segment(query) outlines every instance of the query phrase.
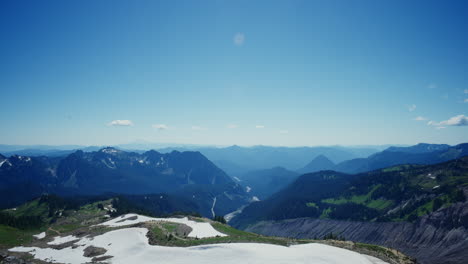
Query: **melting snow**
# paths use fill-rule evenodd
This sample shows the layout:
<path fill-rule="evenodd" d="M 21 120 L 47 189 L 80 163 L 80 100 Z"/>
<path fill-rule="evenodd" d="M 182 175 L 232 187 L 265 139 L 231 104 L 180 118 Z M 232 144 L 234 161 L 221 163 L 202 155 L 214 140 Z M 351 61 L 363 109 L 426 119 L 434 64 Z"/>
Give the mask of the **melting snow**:
<path fill-rule="evenodd" d="M 119 151 L 113 148 L 105 148 L 100 151 L 108 154 L 116 153 Z"/>
<path fill-rule="evenodd" d="M 93 238 L 83 238 L 77 242 L 75 247 L 69 247 L 59 250 L 49 248 L 27 247 L 16 247 L 9 250 L 15 252 L 28 252 L 38 259 L 56 263 L 84 263 L 91 262 L 91 258 L 83 256 L 84 249 L 89 246 L 101 247 L 107 249 L 106 256 L 114 256 L 109 261 L 114 264 L 121 263 L 139 263 L 143 264 L 156 262 L 162 264 L 175 264 L 198 263 L 212 264 L 222 262 L 228 264 L 237 264 L 246 261 L 251 264 L 267 263 L 272 264 L 288 263 L 341 264 L 387 264 L 378 259 L 347 250 L 317 243 L 298 245 L 287 247 L 269 244 L 249 243 L 214 244 L 190 247 L 166 247 L 149 245 L 145 234 L 149 231 L 145 228 L 128 228 L 111 231 Z"/>
<path fill-rule="evenodd" d="M 9 164 L 7 165 L 12 166 L 8 159 L 6 159 L 0 162 L 0 167 L 2 167 L 4 163 Z"/>
<path fill-rule="evenodd" d="M 115 163 L 109 158 L 109 161 L 112 163 L 110 164 L 104 159 L 100 160 L 109 168 L 112 169 L 116 169 Z"/>
<path fill-rule="evenodd" d="M 186 217 L 182 218 L 155 218 L 134 214 L 128 214 L 121 216 L 100 224 L 98 225 L 102 225 L 114 227 L 130 225 L 150 221 L 160 221 L 171 222 L 188 225 L 193 230 L 187 235 L 190 237 L 194 237 L 201 238 L 221 236 L 227 236 L 224 234 L 219 232 L 212 227 L 210 223 L 204 222 L 197 222 L 190 220 Z M 132 218 L 136 217 L 136 219 Z"/>
<path fill-rule="evenodd" d="M 46 234 L 47 233 L 43 232 L 42 233 L 34 235 L 32 236 L 38 239 L 42 239 L 45 238 Z"/>
<path fill-rule="evenodd" d="M 252 202 L 256 202 L 261 200 L 256 196 L 254 196 L 251 198 Z"/>
<path fill-rule="evenodd" d="M 55 237 L 53 241 L 47 243 L 47 244 L 52 245 L 58 245 L 62 244 L 76 240 L 80 239 L 79 238 L 72 235 L 68 235 L 70 236 L 60 237 Z"/>

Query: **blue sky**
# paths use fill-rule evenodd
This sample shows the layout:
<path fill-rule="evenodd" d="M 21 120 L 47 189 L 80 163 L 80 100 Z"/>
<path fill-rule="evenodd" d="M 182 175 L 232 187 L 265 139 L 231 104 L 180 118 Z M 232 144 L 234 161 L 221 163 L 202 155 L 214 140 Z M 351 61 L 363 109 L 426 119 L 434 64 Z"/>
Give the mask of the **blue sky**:
<path fill-rule="evenodd" d="M 95 145 L 120 144 L 143 140 L 152 142 L 229 145 L 314 145 L 411 144 L 421 142 L 457 144 L 468 140 L 468 1 L 338 1 L 319 1 L 1 1 L 0 6 L 0 85 L 2 113 L 0 117 L 0 144 L 74 144 Z"/>

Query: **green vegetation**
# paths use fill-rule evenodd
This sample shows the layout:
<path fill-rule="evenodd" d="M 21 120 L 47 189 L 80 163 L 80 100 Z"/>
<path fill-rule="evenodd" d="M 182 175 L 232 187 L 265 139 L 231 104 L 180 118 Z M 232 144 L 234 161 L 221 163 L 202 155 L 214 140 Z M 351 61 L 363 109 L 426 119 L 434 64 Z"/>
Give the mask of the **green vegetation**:
<path fill-rule="evenodd" d="M 47 237 L 59 235 L 64 236 L 78 233 L 93 236 L 114 230 L 129 227 L 114 227 L 94 226 L 105 218 L 102 216 L 108 212 L 105 208 L 109 208 L 112 202 L 110 199 L 106 201 L 96 202 L 82 206 L 74 210 L 68 210 L 58 209 L 62 214 L 51 217 L 53 221 L 45 224 L 39 228 L 21 229 L 4 225 L 0 225 L 0 249 L 13 247 L 19 245 L 26 245 L 34 240 L 33 235 L 46 231 Z M 149 231 L 147 235 L 150 244 L 168 246 L 183 247 L 221 243 L 234 243 L 238 242 L 249 243 L 264 243 L 281 245 L 285 246 L 296 244 L 318 242 L 313 240 L 283 238 L 277 237 L 268 237 L 239 230 L 220 222 L 225 218 L 216 217 L 220 221 L 211 221 L 205 218 L 189 217 L 194 221 L 210 223 L 215 229 L 228 236 L 222 236 L 206 238 L 201 239 L 189 237 L 190 228 L 182 224 L 162 221 L 142 223 L 135 225 L 147 227 Z M 45 210 L 43 204 L 34 201 L 29 204 L 24 205 L 25 211 L 34 212 L 38 218 L 38 214 L 43 215 L 50 210 Z M 333 243 L 344 242 L 344 237 L 331 233 L 323 237 L 322 243 Z M 21 213 L 21 216 L 10 216 L 16 218 L 29 217 L 27 214 Z M 31 204 L 38 206 L 41 209 L 36 209 Z M 328 208 L 326 211 L 333 213 L 332 209 Z M 346 247 L 338 243 L 339 247 Z"/>
<path fill-rule="evenodd" d="M 160 224 L 162 225 L 164 229 L 171 233 L 175 232 L 176 228 L 177 228 L 177 224 L 168 222 Z"/>
<path fill-rule="evenodd" d="M 38 230 L 23 230 L 16 228 L 10 226 L 0 225 L 0 248 L 7 248 L 29 242 L 33 239 L 32 235 L 36 234 L 40 231 Z"/>
<path fill-rule="evenodd" d="M 382 168 L 382 172 L 390 172 L 401 171 L 412 167 L 412 165 L 398 165 L 400 166 L 395 166 L 383 169 Z"/>
<path fill-rule="evenodd" d="M 328 218 L 329 218 L 330 213 L 332 212 L 332 208 L 331 207 L 327 207 L 329 208 L 324 209 L 321 214 L 319 218 L 323 219 Z"/>
<path fill-rule="evenodd" d="M 366 249 L 371 251 L 381 253 L 388 256 L 393 258 L 397 258 L 397 257 L 392 251 L 387 248 L 381 246 L 369 244 L 363 243 L 355 243 L 355 246 L 358 248 Z"/>
<path fill-rule="evenodd" d="M 375 199 L 377 200 L 372 200 L 367 203 L 366 205 L 371 208 L 381 210 L 383 210 L 390 207 L 394 204 L 393 201 L 382 199 Z"/>
<path fill-rule="evenodd" d="M 65 200 L 59 197 L 50 195 L 45 195 L 37 199 L 31 201 L 20 206 L 15 209 L 9 209 L 0 211 L 0 247 L 9 247 L 19 245 L 30 241 L 33 239 L 32 235 L 47 230 L 47 233 L 55 235 L 68 232 L 100 222 L 107 211 L 103 210 L 103 204 L 110 205 L 111 200 L 97 202 L 86 204 L 80 207 L 78 202 L 70 200 Z"/>
<path fill-rule="evenodd" d="M 149 229 L 148 237 L 149 237 L 150 244 L 154 244 L 168 246 L 184 247 L 208 244 L 221 243 L 248 242 L 266 243 L 284 245 L 288 245 L 292 240 L 284 238 L 279 238 L 267 237 L 260 235 L 239 230 L 227 225 L 217 222 L 212 222 L 211 225 L 218 231 L 229 236 L 204 238 L 200 239 L 187 237 L 186 233 L 180 234 L 182 233 L 176 229 L 179 229 L 180 224 L 170 223 L 151 223 Z"/>
<path fill-rule="evenodd" d="M 468 157 L 433 165 L 402 165 L 374 171 L 351 175 L 324 171 L 300 176 L 295 182 L 273 197 L 247 206 L 239 216 L 233 219 L 231 223 L 237 227 L 244 228 L 255 222 L 267 220 L 279 220 L 305 217 L 360 221 L 416 221 L 423 216 L 448 207 L 458 202 L 467 201 L 462 190 L 463 186 L 468 186 Z"/>
<path fill-rule="evenodd" d="M 226 224 L 226 221 L 224 217 L 222 216 L 215 216 L 213 219 L 213 220 L 221 223 Z"/>
<path fill-rule="evenodd" d="M 382 210 L 388 208 L 393 205 L 393 201 L 388 200 L 380 198 L 372 199 L 372 195 L 377 189 L 382 188 L 380 184 L 372 187 L 369 192 L 363 195 L 354 195 L 348 198 L 343 197 L 323 199 L 321 202 L 328 204 L 339 205 L 350 203 L 361 204 L 373 209 Z"/>

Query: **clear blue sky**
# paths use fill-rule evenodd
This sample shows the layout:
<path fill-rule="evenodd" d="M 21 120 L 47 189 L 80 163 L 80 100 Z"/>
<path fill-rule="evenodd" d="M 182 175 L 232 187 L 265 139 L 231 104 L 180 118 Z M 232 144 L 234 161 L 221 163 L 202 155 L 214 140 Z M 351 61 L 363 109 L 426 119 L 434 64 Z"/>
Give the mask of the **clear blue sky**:
<path fill-rule="evenodd" d="M 2 112 L 0 116 L 0 144 L 72 144 L 99 145 L 127 143 L 139 140 L 180 143 L 231 145 L 309 145 L 408 144 L 423 142 L 457 144 L 468 140 L 468 1 L 332 1 L 46 1 L 11 1 L 0 2 L 0 97 Z"/>

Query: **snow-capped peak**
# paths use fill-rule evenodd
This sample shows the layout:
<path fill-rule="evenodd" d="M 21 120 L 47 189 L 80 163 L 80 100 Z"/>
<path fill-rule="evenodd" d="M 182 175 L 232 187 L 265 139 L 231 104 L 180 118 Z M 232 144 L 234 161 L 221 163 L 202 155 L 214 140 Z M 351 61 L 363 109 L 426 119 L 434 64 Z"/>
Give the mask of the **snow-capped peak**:
<path fill-rule="evenodd" d="M 114 148 L 110 147 L 106 147 L 106 148 L 101 149 L 100 152 L 108 154 L 114 154 L 120 152 L 120 151 Z"/>
<path fill-rule="evenodd" d="M 12 165 L 9 161 L 10 160 L 7 159 L 0 161 L 0 167 L 1 167 L 5 164 L 9 166 L 13 166 Z"/>

